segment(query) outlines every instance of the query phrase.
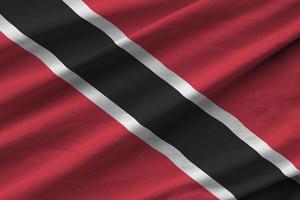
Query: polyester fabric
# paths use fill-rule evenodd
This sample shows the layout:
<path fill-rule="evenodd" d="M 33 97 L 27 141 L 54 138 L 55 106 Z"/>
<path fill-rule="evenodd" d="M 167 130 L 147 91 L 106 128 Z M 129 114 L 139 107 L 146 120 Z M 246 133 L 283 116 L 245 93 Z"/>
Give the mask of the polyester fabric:
<path fill-rule="evenodd" d="M 0 104 L 0 168 L 3 173 L 0 177 L 0 197 L 5 200 L 56 199 L 228 199 L 210 190 L 209 184 L 196 181 L 184 168 L 158 149 L 160 153 L 148 146 L 148 140 L 135 137 L 130 129 L 117 118 L 97 106 L 78 91 L 77 85 L 68 84 L 47 68 L 47 64 L 22 48 L 26 41 L 13 41 L 7 33 L 8 27 L 3 25 L 0 46 L 1 93 Z M 88 7 L 114 24 L 130 38 L 163 63 L 166 67 L 234 116 L 259 138 L 267 144 L 270 149 L 288 161 L 295 171 L 299 173 L 299 122 L 300 112 L 298 111 L 300 82 L 299 43 L 298 38 L 300 34 L 299 1 L 270 2 L 266 1 L 171 1 L 129 1 L 125 3 L 117 0 L 107 1 L 86 1 Z M 281 163 L 275 164 L 242 139 L 227 125 L 196 105 L 132 54 L 122 48 L 105 32 L 86 20 L 62 0 L 28 1 L 21 0 L 9 1 L 2 0 L 0 4 L 0 14 L 19 31 L 54 55 L 69 70 L 105 96 L 131 116 L 143 127 L 177 150 L 194 165 L 231 194 L 233 199 L 300 199 L 300 189 L 297 175 L 287 176 Z"/>

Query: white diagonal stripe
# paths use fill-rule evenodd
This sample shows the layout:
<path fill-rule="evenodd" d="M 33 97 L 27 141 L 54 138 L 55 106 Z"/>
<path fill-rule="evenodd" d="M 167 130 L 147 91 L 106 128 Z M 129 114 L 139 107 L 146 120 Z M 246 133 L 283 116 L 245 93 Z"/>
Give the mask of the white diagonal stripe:
<path fill-rule="evenodd" d="M 161 139 L 148 129 L 139 124 L 136 120 L 117 105 L 92 86 L 76 74 L 68 69 L 58 58 L 45 48 L 35 42 L 22 33 L 2 16 L 0 14 L 0 30 L 5 36 L 41 60 L 52 72 L 65 81 L 107 113 L 120 123 L 132 133 L 156 150 L 164 155 L 180 169 L 198 183 L 204 187 L 218 198 L 222 200 L 235 200 L 236 198 L 225 188 L 188 160 L 182 153 L 172 146 Z"/>
<path fill-rule="evenodd" d="M 282 155 L 273 149 L 265 142 L 247 128 L 235 117 L 211 101 L 206 96 L 199 92 L 183 79 L 165 66 L 158 60 L 137 44 L 131 40 L 120 30 L 114 25 L 103 17 L 97 14 L 91 9 L 81 0 L 62 0 L 76 13 L 82 18 L 94 25 L 109 36 L 113 40 L 115 44 L 129 53 L 162 79 L 164 80 L 184 96 L 202 109 L 207 113 L 227 126 L 234 134 L 251 147 L 263 157 L 274 165 L 286 176 L 294 180 L 300 185 L 300 171 L 296 168 L 294 164 Z"/>

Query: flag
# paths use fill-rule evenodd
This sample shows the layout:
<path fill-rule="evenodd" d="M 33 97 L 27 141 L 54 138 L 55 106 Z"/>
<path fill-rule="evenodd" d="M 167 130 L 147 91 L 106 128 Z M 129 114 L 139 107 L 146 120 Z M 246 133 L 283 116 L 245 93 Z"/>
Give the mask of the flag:
<path fill-rule="evenodd" d="M 222 0 L 131 0 L 127 1 L 117 0 L 1 0 L 0 5 L 0 186 L 0 200 L 164 200 L 233 200 L 238 199 L 261 200 L 300 200 L 300 59 L 300 1 Z"/>

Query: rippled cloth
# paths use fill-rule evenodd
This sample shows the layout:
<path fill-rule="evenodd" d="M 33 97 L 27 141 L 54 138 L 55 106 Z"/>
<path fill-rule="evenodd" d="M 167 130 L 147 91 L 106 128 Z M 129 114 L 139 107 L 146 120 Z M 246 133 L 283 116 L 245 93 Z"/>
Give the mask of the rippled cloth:
<path fill-rule="evenodd" d="M 210 112 L 211 104 L 201 102 L 196 105 L 192 102 L 196 97 L 183 95 L 184 91 L 166 81 L 160 71 L 151 70 L 135 56 L 135 49 L 131 52 L 126 51 L 126 43 L 113 41 L 112 37 L 90 23 L 97 22 L 97 18 L 84 19 L 65 2 L 58 0 L 0 0 L 0 14 L 4 20 L 54 56 L 69 69 L 126 112 L 143 127 L 176 149 L 195 167 L 209 176 L 203 180 L 198 180 L 173 153 L 167 154 L 161 146 L 155 149 L 148 138 L 143 139 L 135 132 L 137 128 L 130 129 L 126 124 L 97 104 L 58 74 L 49 69 L 49 65 L 38 56 L 40 49 L 28 47 L 32 52 L 25 48 L 28 40 L 15 40 L 2 19 L 0 26 L 0 200 L 7 200 L 126 200 L 172 200 L 248 199 L 293 200 L 300 199 L 299 172 L 300 160 L 300 0 L 275 1 L 261 0 L 144 0 L 84 0 L 89 9 L 113 24 L 128 38 L 149 53 L 142 56 L 145 60 L 155 58 L 176 76 L 181 78 L 202 95 L 230 115 L 222 121 Z M 251 144 L 252 139 L 242 138 L 245 129 L 267 145 L 269 151 L 261 151 Z M 275 151 L 290 165 L 280 162 L 271 163 Z M 208 185 L 213 181 L 230 196 L 224 195 Z M 246 128 L 232 130 L 237 120 Z"/>

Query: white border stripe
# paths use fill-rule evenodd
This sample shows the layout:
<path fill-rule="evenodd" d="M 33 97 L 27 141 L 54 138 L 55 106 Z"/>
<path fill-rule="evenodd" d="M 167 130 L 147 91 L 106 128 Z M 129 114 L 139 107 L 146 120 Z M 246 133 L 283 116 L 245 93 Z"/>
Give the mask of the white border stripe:
<path fill-rule="evenodd" d="M 293 179 L 300 185 L 300 171 L 295 166 L 295 165 L 279 153 L 271 148 L 269 145 L 244 126 L 238 119 L 215 104 L 204 95 L 199 92 L 183 79 L 165 66 L 158 60 L 137 44 L 131 40 L 120 30 L 114 25 L 103 17 L 97 14 L 91 9 L 81 0 L 62 0 L 76 13 L 82 18 L 94 25 L 109 36 L 113 40 L 115 44 L 129 53 L 157 75 L 168 83 L 184 96 L 202 109 L 207 113 L 227 126 L 234 134 L 251 147 L 263 157 L 277 167 L 284 174 L 288 177 Z"/>
<path fill-rule="evenodd" d="M 29 38 L 23 34 L 15 27 L 7 21 L 4 17 L 0 15 L 0 32 L 1 30 L 5 36 L 41 60 L 52 72 L 72 86 L 82 94 L 106 112 L 120 123 L 132 133 L 149 145 L 164 155 L 173 162 L 176 166 L 218 198 L 222 200 L 235 200 L 236 198 L 226 189 L 187 159 L 184 155 L 171 145 L 162 140 L 149 130 L 141 125 L 136 120 L 117 105 L 88 83 L 76 74 L 71 71 L 57 58 L 52 53 Z"/>

